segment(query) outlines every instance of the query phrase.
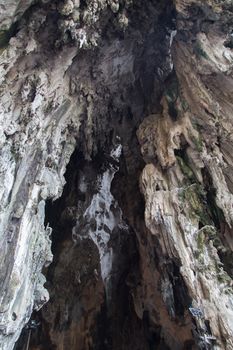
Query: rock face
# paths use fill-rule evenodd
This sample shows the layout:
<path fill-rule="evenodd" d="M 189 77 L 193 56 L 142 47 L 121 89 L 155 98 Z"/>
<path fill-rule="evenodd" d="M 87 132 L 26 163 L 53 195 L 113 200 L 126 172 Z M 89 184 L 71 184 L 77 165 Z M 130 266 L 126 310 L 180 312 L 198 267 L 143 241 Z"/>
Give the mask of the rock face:
<path fill-rule="evenodd" d="M 32 4 L 33 0 L 17 0 L 11 1 L 1 0 L 0 5 L 1 12 L 0 17 L 0 27 L 1 31 L 6 30 L 8 30 L 12 24 L 18 20 L 30 6 Z"/>
<path fill-rule="evenodd" d="M 1 1 L 0 26 L 0 144 L 1 201 L 0 210 L 0 348 L 4 350 L 21 349 L 28 343 L 30 349 L 110 350 L 146 349 L 233 349 L 233 293 L 232 288 L 233 266 L 232 260 L 233 186 L 232 91 L 233 43 L 232 39 L 233 9 L 231 1 L 147 0 L 85 0 L 44 1 Z"/>

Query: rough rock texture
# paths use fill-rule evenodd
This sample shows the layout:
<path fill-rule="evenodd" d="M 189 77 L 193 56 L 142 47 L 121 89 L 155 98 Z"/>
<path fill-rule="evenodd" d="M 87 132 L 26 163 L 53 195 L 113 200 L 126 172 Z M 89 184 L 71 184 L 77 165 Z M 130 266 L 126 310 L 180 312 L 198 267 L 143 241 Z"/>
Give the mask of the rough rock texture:
<path fill-rule="evenodd" d="M 6 30 L 8 30 L 12 24 L 18 20 L 30 6 L 32 4 L 33 0 L 17 0 L 11 1 L 1 0 L 0 5 L 1 12 L 0 15 L 0 29 L 1 31 Z"/>
<path fill-rule="evenodd" d="M 0 260 L 0 349 L 11 350 L 22 332 L 16 348 L 21 350 L 29 339 L 30 349 L 116 349 L 233 349 L 232 248 L 233 201 L 232 118 L 233 65 L 232 40 L 233 9 L 230 1 L 197 1 L 182 0 L 170 1 L 116 0 L 62 1 L 16 1 L 0 3 L 0 121 L 1 225 Z M 33 317 L 41 323 L 31 334 L 26 326 L 34 310 Z"/>

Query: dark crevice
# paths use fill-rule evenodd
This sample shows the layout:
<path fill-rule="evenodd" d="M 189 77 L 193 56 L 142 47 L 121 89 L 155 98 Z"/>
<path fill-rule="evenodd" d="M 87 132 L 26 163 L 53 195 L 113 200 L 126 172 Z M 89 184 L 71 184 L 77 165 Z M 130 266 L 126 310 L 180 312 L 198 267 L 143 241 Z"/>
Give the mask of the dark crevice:
<path fill-rule="evenodd" d="M 18 22 L 14 22 L 8 30 L 0 30 L 0 49 L 5 48 L 8 44 L 11 38 L 15 36 L 17 33 L 19 29 L 18 28 L 19 23 Z"/>
<path fill-rule="evenodd" d="M 45 273 L 47 277 L 47 287 L 50 291 L 51 301 L 35 316 L 42 322 L 39 328 L 32 336 L 31 347 L 40 345 L 40 349 L 56 349 L 48 333 L 52 326 L 54 332 L 60 333 L 70 331 L 72 319 L 72 310 L 67 322 L 62 325 L 61 320 L 64 316 L 59 308 L 59 301 L 56 301 L 56 293 L 59 293 L 59 287 L 56 275 L 62 269 L 60 256 L 64 253 L 64 245 L 74 246 L 70 250 L 76 250 L 73 260 L 65 257 L 63 263 L 67 264 L 66 258 L 74 265 L 75 270 L 81 269 L 81 265 L 86 265 L 87 273 L 80 277 L 82 282 L 75 293 L 73 285 L 73 274 L 69 278 L 70 271 L 66 269 L 63 270 L 64 281 L 67 285 L 67 296 L 73 300 L 69 301 L 64 294 L 67 303 L 82 303 L 82 294 L 86 284 L 93 284 L 93 265 L 99 270 L 99 257 L 90 237 L 74 244 L 72 240 L 72 228 L 74 227 L 76 218 L 73 212 L 66 218 L 67 209 L 77 205 L 83 199 L 79 189 L 81 173 L 88 178 L 86 185 L 90 187 L 85 196 L 89 196 L 89 191 L 95 194 L 96 175 L 106 169 L 108 160 L 103 158 L 103 152 L 99 153 L 91 162 L 87 162 L 79 152 L 75 151 L 67 168 L 66 181 L 62 197 L 56 201 L 47 204 L 46 213 L 46 220 L 53 229 L 52 240 L 53 244 L 52 249 L 54 256 L 53 262 Z M 128 286 L 127 281 L 129 274 L 136 274 L 139 258 L 133 230 L 129 227 L 128 232 L 123 232 L 121 237 L 120 231 L 112 234 L 111 244 L 116 247 L 118 256 L 113 267 L 112 281 L 114 288 L 111 293 L 110 301 L 107 302 L 106 295 L 101 282 L 99 287 L 102 292 L 102 305 L 94 301 L 93 307 L 100 311 L 93 317 L 93 323 L 86 331 L 90 337 L 90 341 L 80 346 L 80 349 L 94 349 L 98 350 L 123 349 L 155 349 L 150 343 L 154 336 L 145 326 L 144 322 L 136 316 L 130 291 L 133 285 Z M 57 312 L 53 324 L 47 323 L 48 311 L 57 304 Z M 80 322 L 85 322 L 85 318 L 89 316 L 86 310 L 81 317 Z M 118 187 L 117 192 L 121 193 L 123 189 Z M 90 260 L 85 259 L 84 255 L 90 256 Z M 44 339 L 48 339 L 46 347 Z M 91 254 L 91 245 L 94 250 Z M 65 342 L 68 349 L 69 343 Z M 113 186 L 117 186 L 116 181 Z M 73 304 L 74 308 L 78 307 Z"/>
<path fill-rule="evenodd" d="M 76 149 L 72 155 L 65 173 L 66 184 L 60 199 L 46 202 L 46 217 L 45 224 L 52 227 L 52 252 L 54 256 L 52 264 L 43 271 L 47 279 L 46 286 L 50 294 L 50 301 L 37 313 L 32 316 L 41 323 L 31 336 L 30 349 L 51 350 L 59 349 L 80 350 L 171 350 L 166 337 L 166 322 L 183 322 L 185 312 L 192 302 L 180 273 L 179 262 L 168 260 L 167 264 L 161 261 L 159 241 L 155 237 L 149 238 L 144 218 L 145 206 L 144 200 L 139 188 L 139 179 L 145 164 L 142 158 L 136 132 L 144 117 L 161 111 L 160 100 L 165 88 L 172 88 L 172 94 L 177 94 L 178 89 L 170 63 L 170 32 L 175 29 L 175 15 L 174 6 L 171 1 L 146 1 L 138 0 L 126 10 L 130 19 L 129 28 L 124 32 L 119 32 L 109 20 L 109 10 L 103 22 L 105 30 L 99 48 L 91 51 L 80 50 L 66 74 L 76 86 L 72 99 L 79 101 L 80 95 L 88 108 L 92 101 L 94 111 L 91 130 L 86 113 L 80 117 L 80 126 Z M 163 279 L 168 279 L 171 287 L 172 302 L 163 302 L 159 292 L 160 278 L 154 283 L 154 276 L 144 276 L 142 266 L 147 259 L 153 272 L 160 272 Z M 38 35 L 45 50 L 56 51 L 52 46 L 57 34 L 56 28 L 59 15 L 52 9 L 46 18 L 46 25 L 52 34 L 48 39 L 45 32 Z M 159 310 L 152 312 L 148 306 L 152 301 L 143 299 L 140 293 L 144 292 L 146 278 L 153 284 L 157 299 L 153 299 L 154 308 L 162 308 L 165 319 L 159 319 Z M 101 249 L 97 247 L 100 241 L 108 259 L 105 268 L 111 267 L 108 278 L 104 278 L 101 256 Z M 109 77 L 104 72 L 104 68 L 111 70 L 114 59 L 120 62 L 117 68 L 120 74 Z M 110 154 L 120 143 L 122 147 L 121 156 L 116 160 Z M 183 349 L 192 349 L 193 339 L 179 346 Z M 177 120 L 177 113 L 172 103 L 169 107 L 172 118 Z M 91 87 L 94 91 L 90 98 L 82 86 Z M 176 155 L 185 158 L 187 144 Z M 17 349 L 25 340 L 24 330 Z M 125 67 L 125 60 L 133 63 L 130 67 Z M 105 198 L 101 191 L 104 187 L 108 197 Z M 108 243 L 100 240 L 109 235 Z M 81 10 L 87 5 L 83 0 Z M 110 185 L 111 194 L 106 188 Z M 145 297 L 150 298 L 149 290 Z M 113 54 L 109 52 L 109 48 L 113 49 Z M 110 67 L 103 67 L 103 62 Z M 114 258 L 109 259 L 110 252 Z"/>
<path fill-rule="evenodd" d="M 207 170 L 208 169 L 203 169 L 203 177 L 205 185 L 206 197 L 206 204 L 207 204 L 211 219 L 212 219 L 215 226 L 217 230 L 217 236 L 214 238 L 213 243 L 217 250 L 220 260 L 223 264 L 225 270 L 233 279 L 233 264 L 232 259 L 233 255 L 231 251 L 225 247 L 229 246 L 228 245 L 225 235 L 225 229 L 229 227 L 225 219 L 224 214 L 221 208 L 218 207 L 216 201 L 216 190 L 213 186 L 212 179 L 210 175 Z"/>

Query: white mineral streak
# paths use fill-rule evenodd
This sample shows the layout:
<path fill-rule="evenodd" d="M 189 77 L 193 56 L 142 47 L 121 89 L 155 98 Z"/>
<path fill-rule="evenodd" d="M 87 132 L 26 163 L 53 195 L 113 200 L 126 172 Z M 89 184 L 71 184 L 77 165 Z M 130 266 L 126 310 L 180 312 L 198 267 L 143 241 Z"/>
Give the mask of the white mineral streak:
<path fill-rule="evenodd" d="M 175 37 L 177 33 L 177 30 L 172 30 L 170 33 L 169 49 L 168 52 L 168 58 L 171 71 L 172 71 L 174 66 L 171 52 L 173 42 Z"/>
<path fill-rule="evenodd" d="M 173 30 L 172 32 L 171 30 L 170 37 L 170 46 L 171 48 L 174 39 L 177 33 L 177 30 Z"/>
<path fill-rule="evenodd" d="M 90 206 L 86 210 L 84 214 L 84 218 L 89 222 L 94 219 L 96 223 L 96 228 L 95 232 L 90 229 L 89 233 L 92 239 L 98 248 L 100 256 L 101 274 L 104 283 L 107 290 L 108 281 L 109 279 L 113 261 L 113 250 L 108 244 L 110 240 L 110 233 L 119 223 L 114 214 L 112 209 L 117 207 L 117 203 L 111 193 L 111 184 L 118 167 L 114 166 L 110 163 L 110 168 L 105 171 L 100 177 L 99 182 L 99 192 L 93 196 Z M 118 145 L 116 148 L 111 151 L 111 156 L 115 161 L 119 161 L 122 149 L 122 145 Z M 106 226 L 109 231 L 106 233 Z"/>

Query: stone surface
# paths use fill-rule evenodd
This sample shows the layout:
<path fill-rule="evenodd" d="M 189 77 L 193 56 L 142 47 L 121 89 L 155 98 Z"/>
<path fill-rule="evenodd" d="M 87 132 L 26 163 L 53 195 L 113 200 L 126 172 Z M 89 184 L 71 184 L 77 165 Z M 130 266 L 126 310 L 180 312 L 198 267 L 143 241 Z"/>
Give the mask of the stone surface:
<path fill-rule="evenodd" d="M 13 1 L 0 3 L 0 172 L 1 176 L 0 191 L 0 347 L 4 350 L 11 350 L 23 330 L 17 349 L 22 348 L 27 338 L 26 325 L 32 315 L 40 321 L 40 327 L 31 335 L 31 349 L 140 349 L 233 349 L 232 250 L 233 193 L 232 130 L 232 28 L 233 18 L 231 2 L 210 0 L 205 2 L 184 0 L 168 1 L 119 0 L 59 1 Z"/>
<path fill-rule="evenodd" d="M 2 31 L 9 30 L 10 26 L 21 17 L 24 13 L 30 6 L 33 2 L 33 0 L 13 0 L 9 1 L 1 0 L 0 3 L 0 30 Z"/>

